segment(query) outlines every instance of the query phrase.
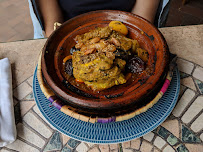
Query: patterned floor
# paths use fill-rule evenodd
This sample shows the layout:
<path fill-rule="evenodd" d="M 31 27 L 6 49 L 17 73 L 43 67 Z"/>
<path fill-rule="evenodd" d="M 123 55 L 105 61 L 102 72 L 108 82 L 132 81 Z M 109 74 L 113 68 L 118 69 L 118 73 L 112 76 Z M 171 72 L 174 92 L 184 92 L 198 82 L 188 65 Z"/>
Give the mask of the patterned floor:
<path fill-rule="evenodd" d="M 14 151 L 25 152 L 36 152 L 40 151 L 47 152 L 51 151 L 58 152 L 161 152 L 159 151 L 168 152 L 200 152 L 203 148 L 203 101 L 203 67 L 200 66 L 186 60 L 178 58 L 177 63 L 180 71 L 181 81 L 181 89 L 178 103 L 172 113 L 163 124 L 153 131 L 140 138 L 123 143 L 106 145 L 100 145 L 82 142 L 72 139 L 62 134 L 49 125 L 46 119 L 41 114 L 34 100 L 32 89 L 32 77 L 27 79 L 14 89 L 14 100 L 15 112 L 18 135 L 17 140 L 12 144 L 0 149 L 0 152 L 10 152 Z"/>
<path fill-rule="evenodd" d="M 33 27 L 29 12 L 28 1 L 26 0 L 0 0 L 0 27 L 1 25 L 0 34 L 0 42 L 7 42 L 19 40 L 23 40 L 32 39 L 33 37 Z"/>

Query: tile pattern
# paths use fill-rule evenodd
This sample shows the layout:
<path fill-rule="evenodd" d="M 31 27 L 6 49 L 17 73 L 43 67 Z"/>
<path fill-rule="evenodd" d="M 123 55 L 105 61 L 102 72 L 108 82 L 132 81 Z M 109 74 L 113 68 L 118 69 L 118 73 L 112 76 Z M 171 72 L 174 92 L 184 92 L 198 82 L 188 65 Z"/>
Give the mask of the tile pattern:
<path fill-rule="evenodd" d="M 40 151 L 75 152 L 136 152 L 134 151 L 147 152 L 151 151 L 154 152 L 186 152 L 193 151 L 195 152 L 203 148 L 202 144 L 203 136 L 203 98 L 202 92 L 203 88 L 203 83 L 199 75 L 201 75 L 203 71 L 201 67 L 183 59 L 179 58 L 178 61 L 178 65 L 180 68 L 181 76 L 182 82 L 182 91 L 178 102 L 172 113 L 163 124 L 151 132 L 137 139 L 117 144 L 111 144 L 101 145 L 82 142 L 71 138 L 62 134 L 49 125 L 45 118 L 43 117 L 33 99 L 32 86 L 32 77 L 26 80 L 14 89 L 14 96 L 16 101 L 15 110 L 16 121 L 18 132 L 17 140 L 13 143 L 0 149 L 0 152 L 12 151 L 12 150 L 24 152 L 25 151 Z M 26 92 L 22 92 L 25 90 L 26 88 Z"/>

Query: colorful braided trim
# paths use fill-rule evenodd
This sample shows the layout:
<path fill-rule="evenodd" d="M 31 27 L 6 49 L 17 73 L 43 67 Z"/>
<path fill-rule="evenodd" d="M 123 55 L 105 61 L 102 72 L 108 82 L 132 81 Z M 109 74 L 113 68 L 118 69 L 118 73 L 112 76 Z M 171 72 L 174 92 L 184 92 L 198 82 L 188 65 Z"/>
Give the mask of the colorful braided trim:
<path fill-rule="evenodd" d="M 166 79 L 161 89 L 154 99 L 149 103 L 143 107 L 140 108 L 130 113 L 117 116 L 114 116 L 106 118 L 96 117 L 97 118 L 88 117 L 88 116 L 77 113 L 73 108 L 67 105 L 57 97 L 44 81 L 43 79 L 41 67 L 41 53 L 38 62 L 37 72 L 37 76 L 39 83 L 41 89 L 44 94 L 51 104 L 59 110 L 67 115 L 72 117 L 86 122 L 95 123 L 108 123 L 122 121 L 127 120 L 134 117 L 135 116 L 146 111 L 150 108 L 156 103 L 157 103 L 159 99 L 163 96 L 170 84 L 173 74 L 173 70 L 176 65 L 174 62 L 171 62 L 169 66 L 169 71 L 167 75 Z"/>

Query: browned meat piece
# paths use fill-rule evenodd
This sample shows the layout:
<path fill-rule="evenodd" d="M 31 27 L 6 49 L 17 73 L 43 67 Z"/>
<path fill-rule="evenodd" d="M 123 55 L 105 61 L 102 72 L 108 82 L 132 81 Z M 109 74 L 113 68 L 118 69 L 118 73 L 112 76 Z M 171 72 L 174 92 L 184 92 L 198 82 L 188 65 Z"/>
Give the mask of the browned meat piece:
<path fill-rule="evenodd" d="M 126 37 L 122 34 L 118 32 L 114 31 L 113 31 L 110 37 L 111 37 L 110 40 L 111 41 L 113 41 L 113 44 L 116 43 L 115 46 L 116 44 L 117 48 L 124 50 L 127 50 L 125 51 L 132 49 L 134 52 L 139 46 L 139 44 L 137 40 L 134 40 Z M 120 43 L 120 47 L 118 43 L 118 41 Z"/>
<path fill-rule="evenodd" d="M 89 48 L 91 49 L 87 49 L 84 53 L 86 55 L 93 53 L 96 49 L 94 48 Z"/>
<path fill-rule="evenodd" d="M 85 44 L 81 42 L 79 44 L 78 42 L 75 46 L 76 50 L 77 49 L 83 48 L 81 47 Z"/>
<path fill-rule="evenodd" d="M 115 46 L 120 47 L 121 45 L 118 39 L 114 38 L 113 36 L 110 41 L 115 45 Z"/>
<path fill-rule="evenodd" d="M 94 38 L 90 40 L 90 44 L 93 44 L 99 42 L 101 38 L 97 37 Z"/>
<path fill-rule="evenodd" d="M 109 88 L 115 85 L 122 84 L 126 82 L 126 81 L 122 72 L 126 62 L 120 59 L 116 59 L 114 63 L 115 54 L 112 52 L 99 52 L 86 55 L 85 56 L 85 52 L 77 51 L 78 52 L 74 52 L 72 57 L 73 63 L 73 74 L 75 78 L 83 81 L 86 85 L 90 87 L 94 90 L 101 90 Z"/>
<path fill-rule="evenodd" d="M 89 32 L 81 35 L 77 35 L 75 38 L 75 41 L 80 42 L 86 43 L 87 41 L 91 39 L 96 37 L 105 38 L 109 37 L 110 33 L 111 35 L 112 30 L 113 29 L 111 29 L 107 26 L 103 28 L 99 27 L 94 30 L 92 30 Z"/>
<path fill-rule="evenodd" d="M 116 47 L 112 44 L 107 45 L 106 47 L 102 49 L 102 52 L 112 52 L 116 51 Z"/>

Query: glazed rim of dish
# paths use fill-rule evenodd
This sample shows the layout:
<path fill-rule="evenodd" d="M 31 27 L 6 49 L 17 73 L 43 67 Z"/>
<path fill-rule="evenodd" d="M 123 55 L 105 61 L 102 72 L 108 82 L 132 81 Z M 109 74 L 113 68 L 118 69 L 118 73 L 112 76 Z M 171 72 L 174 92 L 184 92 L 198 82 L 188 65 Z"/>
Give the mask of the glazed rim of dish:
<path fill-rule="evenodd" d="M 165 79 L 168 69 L 169 57 L 169 53 L 167 45 L 165 39 L 156 27 L 143 18 L 133 14 L 121 11 L 109 10 L 102 10 L 100 11 L 95 11 L 83 14 L 69 20 L 63 24 L 57 29 L 52 34 L 47 40 L 42 52 L 42 72 L 45 79 L 47 83 L 50 87 L 56 94 L 67 102 L 74 106 L 79 107 L 86 109 L 90 109 L 99 108 L 102 110 L 111 109 L 117 109 L 129 106 L 133 103 L 134 104 L 140 102 L 146 94 L 152 93 L 155 86 L 160 83 L 160 81 Z M 151 76 L 145 79 L 140 79 L 137 81 L 133 81 L 131 84 L 116 86 L 105 91 L 99 94 L 99 98 L 94 98 L 94 99 L 78 95 L 78 94 L 68 89 L 63 85 L 61 81 L 63 78 L 60 70 L 62 63 L 62 57 L 63 57 L 69 54 L 68 50 L 74 46 L 74 42 L 73 38 L 79 34 L 83 34 L 96 27 L 101 26 L 107 26 L 111 20 L 118 20 L 124 23 L 127 27 L 129 31 L 128 35 L 130 38 L 137 39 L 142 48 L 146 49 L 149 54 L 149 60 L 147 64 L 153 66 L 154 72 Z M 103 96 L 117 96 L 114 98 L 107 98 Z M 60 48 L 65 48 L 65 52 L 63 49 Z"/>

